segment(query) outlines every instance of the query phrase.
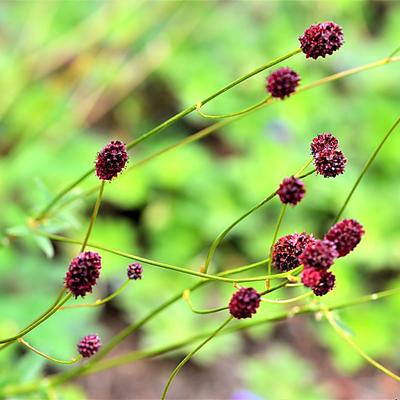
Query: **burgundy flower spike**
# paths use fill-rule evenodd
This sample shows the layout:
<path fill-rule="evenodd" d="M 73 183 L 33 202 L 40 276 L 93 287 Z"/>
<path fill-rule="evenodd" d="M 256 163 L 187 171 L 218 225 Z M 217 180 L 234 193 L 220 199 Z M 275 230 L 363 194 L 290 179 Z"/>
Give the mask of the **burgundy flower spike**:
<path fill-rule="evenodd" d="M 325 236 L 325 239 L 329 240 L 335 244 L 340 258 L 349 253 L 357 246 L 365 232 L 362 225 L 354 219 L 344 219 L 344 220 L 334 225 L 328 232 Z"/>
<path fill-rule="evenodd" d="M 267 89 L 271 96 L 277 98 L 283 99 L 288 96 L 295 91 L 300 81 L 300 77 L 296 72 L 291 69 L 287 67 L 283 67 L 275 71 L 270 74 L 267 79 Z"/>
<path fill-rule="evenodd" d="M 251 318 L 253 314 L 255 314 L 260 304 L 260 295 L 255 289 L 251 288 L 241 288 L 234 293 L 230 301 L 229 306 L 229 310 L 231 315 L 235 318 L 240 319 L 247 318 Z"/>
<path fill-rule="evenodd" d="M 85 358 L 88 358 L 94 355 L 101 347 L 101 342 L 99 336 L 94 334 L 93 334 L 85 336 L 79 343 L 78 342 L 77 348 L 80 355 Z"/>
<path fill-rule="evenodd" d="M 142 265 L 138 262 L 134 262 L 128 266 L 127 273 L 128 278 L 131 280 L 137 280 L 142 278 L 143 269 Z"/>
<path fill-rule="evenodd" d="M 341 47 L 344 42 L 343 31 L 340 26 L 333 22 L 324 22 L 314 25 L 312 25 L 304 31 L 303 35 L 299 37 L 301 48 L 306 57 L 316 59 L 319 57 L 325 57 L 326 55 L 330 55 Z"/>
<path fill-rule="evenodd" d="M 76 298 L 79 296 L 83 297 L 88 293 L 92 293 L 92 288 L 96 283 L 97 279 L 99 278 L 101 267 L 101 256 L 96 252 L 86 251 L 71 260 L 65 279 L 65 285 Z"/>
<path fill-rule="evenodd" d="M 281 202 L 284 204 L 290 204 L 294 206 L 300 202 L 304 196 L 306 191 L 305 192 L 304 184 L 301 180 L 293 176 L 292 177 L 284 179 L 281 184 L 277 192 Z"/>
<path fill-rule="evenodd" d="M 124 168 L 128 160 L 128 155 L 126 149 L 125 144 L 118 140 L 116 141 L 112 141 L 99 152 L 97 156 L 96 165 L 96 174 L 100 180 L 110 181 L 118 175 Z"/>
<path fill-rule="evenodd" d="M 304 251 L 299 258 L 300 262 L 304 265 L 304 268 L 311 268 L 327 270 L 331 266 L 338 255 L 335 244 L 328 240 L 314 240 L 313 242 L 309 243 L 306 247 Z"/>
<path fill-rule="evenodd" d="M 280 238 L 274 245 L 272 255 L 272 262 L 274 266 L 279 270 L 283 272 L 291 270 L 297 267 L 301 264 L 299 258 L 305 249 L 308 243 L 314 240 L 312 236 L 304 232 L 299 234 L 297 233 L 287 235 Z"/>

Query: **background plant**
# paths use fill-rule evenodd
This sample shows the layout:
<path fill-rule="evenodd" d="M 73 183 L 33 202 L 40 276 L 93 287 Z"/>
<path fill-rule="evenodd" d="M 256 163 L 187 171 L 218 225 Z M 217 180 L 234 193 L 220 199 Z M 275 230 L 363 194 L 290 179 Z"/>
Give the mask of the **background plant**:
<path fill-rule="evenodd" d="M 380 59 L 393 51 L 398 5 L 368 6 L 364 4 L 338 5 L 322 11 L 300 3 L 289 10 L 283 6 L 253 5 L 244 8 L 243 4 L 168 4 L 127 10 L 121 3 L 72 6 L 34 3 L 29 10 L 26 6 L 3 6 L 11 51 L 4 51 L 2 152 L 1 167 L 2 224 L 5 247 L 2 251 L 1 336 L 8 336 L 47 306 L 65 272 L 65 266 L 79 248 L 57 247 L 56 258 L 47 262 L 36 245 L 51 253 L 48 240 L 32 235 L 25 227 L 26 218 L 42 207 L 55 191 L 79 176 L 93 160 L 93 151 L 115 136 L 129 140 L 234 78 L 295 45 L 295 38 L 309 23 L 328 18 L 345 25 L 347 44 L 338 55 L 321 64 L 292 59 L 291 64 L 308 82 L 336 71 Z M 304 162 L 304 151 L 315 132 L 332 129 L 339 137 L 350 161 L 347 175 L 323 185 L 317 180 L 308 182 L 309 196 L 294 213 L 290 212 L 282 228 L 285 234 L 297 229 L 323 233 L 342 202 L 368 154 L 393 120 L 399 95 L 393 88 L 399 66 L 391 65 L 302 94 L 225 127 L 216 138 L 192 144 L 121 177 L 105 195 L 104 209 L 93 232 L 93 241 L 180 265 L 199 265 L 214 235 L 279 183 L 283 170 L 290 173 Z M 334 301 L 396 285 L 398 228 L 393 224 L 398 210 L 386 206 L 396 202 L 396 137 L 392 138 L 359 189 L 347 212 L 363 222 L 369 233 L 357 253 L 338 271 L 340 280 Z M 264 257 L 278 211 L 273 204 L 237 228 L 217 254 L 217 265 L 238 265 Z M 387 349 L 396 345 L 394 316 L 398 306 L 396 299 L 368 307 L 368 320 L 363 313 L 343 312 L 342 318 L 357 332 L 357 339 L 372 355 L 385 358 Z M 148 269 L 144 281 L 124 293 L 114 305 L 124 312 L 115 324 L 140 316 L 170 296 L 171 288 L 187 287 L 187 277 Z M 96 315 L 107 311 L 81 310 L 58 315 L 30 336 L 32 342 L 47 337 L 41 349 L 61 358 L 73 353 L 77 339 L 87 333 L 88 319 L 97 332 Z M 208 322 L 190 314 L 183 303 L 173 309 L 182 322 L 179 326 L 166 315 L 148 326 L 141 338 L 142 346 L 167 342 L 168 337 L 183 338 Z M 360 368 L 363 361 L 332 335 L 327 325 L 306 321 L 304 330 L 311 327 L 316 340 L 332 349 L 337 376 Z M 204 108 L 205 112 L 221 114 L 242 108 L 260 99 L 265 78 L 261 75 Z M 132 161 L 203 127 L 206 121 L 194 114 L 150 142 L 142 144 L 132 155 Z M 28 352 L 14 371 L 6 367 L 19 355 L 14 348 L 1 353 L 2 380 L 7 383 L 20 380 L 25 372 L 27 381 L 42 366 L 40 359 Z M 61 212 L 51 228 L 55 231 L 77 219 L 81 226 L 67 228 L 72 237 L 82 237 L 93 200 L 87 202 Z M 110 291 L 106 283 L 118 288 L 125 261 L 105 254 L 107 266 L 94 298 L 104 297 Z M 262 349 L 253 359 L 263 371 L 269 356 L 263 344 L 269 329 L 264 327 L 261 332 L 251 334 Z M 199 359 L 227 353 L 231 343 L 240 339 L 229 336 L 205 350 Z M 210 287 L 217 306 L 229 298 L 231 287 Z M 240 386 L 263 394 L 255 377 L 247 377 Z M 208 304 L 206 291 L 193 295 L 194 304 Z M 158 65 L 159 69 L 131 95 L 126 95 Z M 233 26 L 244 26 L 242 40 L 229 34 Z M 7 246 L 10 235 L 24 235 L 14 246 Z M 299 351 L 289 353 L 278 347 L 290 364 Z M 310 20 L 298 20 L 297 13 L 314 13 Z M 112 337 L 112 326 L 107 327 L 99 330 L 106 337 Z M 331 391 L 328 381 L 314 396 Z M 308 357 L 311 382 L 313 378 L 313 357 Z M 198 28 L 220 25 L 220 31 Z M 71 332 L 60 340 L 58 332 Z M 92 177 L 83 187 L 96 184 Z M 86 42 L 77 39 L 90 32 Z M 219 56 L 210 58 L 210 48 Z M 282 156 L 282 141 L 288 157 Z M 255 15 L 261 15 L 259 23 L 254 23 Z M 237 365 L 247 362 L 247 354 Z M 24 29 L 16 22 L 25 20 Z M 38 18 L 25 18 L 33 12 Z"/>

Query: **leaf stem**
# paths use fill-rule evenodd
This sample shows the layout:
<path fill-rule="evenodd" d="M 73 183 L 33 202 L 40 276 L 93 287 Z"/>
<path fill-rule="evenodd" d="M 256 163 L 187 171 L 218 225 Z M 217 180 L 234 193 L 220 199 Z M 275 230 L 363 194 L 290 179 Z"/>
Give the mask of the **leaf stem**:
<path fill-rule="evenodd" d="M 183 292 L 182 298 L 183 296 L 184 301 L 187 303 L 190 308 L 192 312 L 199 314 L 209 314 L 218 312 L 223 311 L 228 309 L 228 307 L 226 306 L 208 309 L 198 309 L 194 308 L 193 304 L 190 297 L 190 291 L 191 290 L 187 289 Z"/>
<path fill-rule="evenodd" d="M 37 354 L 53 362 L 61 364 L 73 364 L 77 362 L 81 359 L 81 357 L 77 357 L 67 361 L 63 360 L 59 360 L 52 357 L 40 351 L 32 346 L 32 345 L 25 341 L 23 337 L 22 337 L 18 339 L 18 342 L 22 344 Z"/>

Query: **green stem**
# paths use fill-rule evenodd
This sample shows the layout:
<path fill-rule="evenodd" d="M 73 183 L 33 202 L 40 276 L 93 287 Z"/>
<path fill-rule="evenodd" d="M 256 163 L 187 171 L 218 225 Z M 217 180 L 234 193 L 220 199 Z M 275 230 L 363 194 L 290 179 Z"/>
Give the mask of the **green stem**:
<path fill-rule="evenodd" d="M 96 300 L 94 303 L 84 304 L 72 305 L 61 307 L 60 310 L 79 308 L 96 307 L 104 304 L 110 301 L 123 292 L 123 290 L 127 287 L 131 280 L 127 279 L 126 280 L 117 290 L 107 297 L 103 299 Z"/>
<path fill-rule="evenodd" d="M 126 258 L 131 259 L 150 265 L 164 269 L 171 270 L 206 279 L 231 283 L 252 282 L 262 281 L 266 279 L 279 279 L 287 277 L 292 271 L 270 275 L 266 275 L 254 277 L 231 279 L 218 275 L 212 275 L 181 267 L 156 261 L 117 250 L 107 248 L 107 247 L 91 243 L 87 243 L 87 246 L 93 248 L 106 251 Z M 37 233 L 45 236 L 51 239 L 66 243 L 81 244 L 79 240 L 68 238 L 39 231 L 36 231 Z"/>
<path fill-rule="evenodd" d="M 196 110 L 203 118 L 210 119 L 222 119 L 236 117 L 242 115 L 244 115 L 261 107 L 272 100 L 272 96 L 268 96 L 268 97 L 257 103 L 253 105 L 239 111 L 232 113 L 220 115 L 212 115 L 206 114 L 201 111 L 202 103 L 198 103 L 196 109 Z"/>
<path fill-rule="evenodd" d="M 12 337 L 5 339 L 0 340 L 0 344 L 3 343 L 13 342 L 24 336 L 50 317 L 52 315 L 67 301 L 69 300 L 72 295 L 69 293 L 59 302 L 57 306 L 56 306 L 41 318 L 37 320 L 28 327 L 19 332 L 18 334 Z"/>
<path fill-rule="evenodd" d="M 272 241 L 269 252 L 268 272 L 268 275 L 270 275 L 272 270 L 272 254 L 275 242 L 276 242 L 280 227 L 287 209 L 287 204 L 283 204 L 279 215 L 275 230 L 274 232 Z"/>
<path fill-rule="evenodd" d="M 202 348 L 210 341 L 216 336 L 232 321 L 233 317 L 231 316 L 225 320 L 223 324 L 216 329 L 212 334 L 188 354 L 177 366 L 173 371 L 168 379 L 161 398 L 163 400 L 165 400 L 167 394 L 170 386 L 173 380 L 185 364 Z"/>
<path fill-rule="evenodd" d="M 22 337 L 18 339 L 18 342 L 22 344 L 28 348 L 32 351 L 48 360 L 61 364 L 73 364 L 77 362 L 81 359 L 81 357 L 77 357 L 67 361 L 63 360 L 59 360 L 52 357 L 42 352 L 35 348 L 27 342 L 22 338 Z"/>
<path fill-rule="evenodd" d="M 312 291 L 308 291 L 308 292 L 302 294 L 298 296 L 292 298 L 281 300 L 271 300 L 273 299 L 262 298 L 262 301 L 269 303 L 276 304 L 286 304 L 294 302 L 310 296 L 314 293 Z"/>
<path fill-rule="evenodd" d="M 239 84 L 265 70 L 297 54 L 302 50 L 298 48 L 263 65 L 243 76 L 233 81 L 221 89 L 201 101 L 202 104 L 206 104 L 213 99 Z M 145 140 L 155 135 L 192 112 L 196 110 L 196 104 L 180 112 L 149 131 L 145 133 L 136 139 L 130 142 L 126 146 L 128 150 L 134 147 Z M 44 209 L 36 220 L 42 220 L 56 203 L 66 194 L 71 190 L 78 185 L 94 172 L 94 169 L 92 169 L 62 190 Z"/>
<path fill-rule="evenodd" d="M 199 314 L 209 314 L 227 310 L 229 307 L 226 306 L 208 309 L 198 309 L 194 308 L 193 304 L 190 297 L 190 289 L 189 291 L 188 289 L 184 291 L 182 296 L 183 298 L 190 308 L 192 312 Z"/>
<path fill-rule="evenodd" d="M 50 210 L 51 209 L 53 208 L 56 203 L 68 193 L 82 182 L 95 171 L 93 167 L 91 170 L 87 172 L 75 181 L 73 182 L 58 193 L 48 205 L 39 213 L 35 219 L 38 221 L 42 221 L 46 216 Z"/>
<path fill-rule="evenodd" d="M 398 126 L 400 122 L 400 116 L 394 123 L 386 134 L 380 142 L 375 150 L 365 164 L 361 172 L 352 188 L 349 193 L 344 203 L 338 213 L 335 219 L 335 224 L 339 220 L 348 204 L 355 191 L 362 179 L 365 174 L 373 162 L 386 141 Z"/>
<path fill-rule="evenodd" d="M 101 184 L 96 202 L 90 220 L 88 228 L 81 247 L 81 251 L 82 253 L 85 249 L 92 230 L 96 219 L 97 217 L 101 202 L 104 189 L 105 182 L 104 179 L 101 183 Z"/>
<path fill-rule="evenodd" d="M 362 72 L 395 62 L 400 62 L 400 57 L 388 57 L 362 66 L 349 69 L 336 74 L 334 74 L 316 81 L 309 84 L 300 86 L 291 96 L 337 80 Z M 92 169 L 76 181 L 60 192 L 42 212 L 37 220 L 42 220 L 59 200 L 66 194 L 95 171 Z M 220 127 L 241 118 L 241 116 L 238 116 L 226 121 L 221 121 L 207 128 L 207 133 L 201 135 L 197 138 L 192 140 L 188 140 L 183 144 L 186 144 L 199 139 L 214 131 Z M 91 189 L 85 194 L 90 194 L 96 191 L 98 189 Z M 180 146 L 179 144 L 170 147 L 168 151 Z M 272 103 L 266 103 L 266 105 L 273 104 Z M 162 150 L 160 154 L 165 153 Z M 252 111 L 259 110 L 257 109 Z"/>
<path fill-rule="evenodd" d="M 400 376 L 397 375 L 372 358 L 353 341 L 347 332 L 344 331 L 337 323 L 333 317 L 331 311 L 324 310 L 324 313 L 329 323 L 334 329 L 339 336 L 343 339 L 363 358 L 369 363 L 376 368 L 396 381 L 400 382 Z"/>

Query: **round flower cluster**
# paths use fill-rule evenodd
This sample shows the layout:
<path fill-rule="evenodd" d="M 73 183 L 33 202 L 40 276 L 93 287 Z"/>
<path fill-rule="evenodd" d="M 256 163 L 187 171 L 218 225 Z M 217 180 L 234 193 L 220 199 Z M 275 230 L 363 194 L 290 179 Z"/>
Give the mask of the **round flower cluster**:
<path fill-rule="evenodd" d="M 335 284 L 335 276 L 329 269 L 336 258 L 346 255 L 354 249 L 361 240 L 364 230 L 361 224 L 354 220 L 345 219 L 332 227 L 325 236 L 323 240 L 315 240 L 309 243 L 299 258 L 304 267 L 301 277 L 302 283 L 313 290 L 314 294 L 318 296 L 323 296 L 332 290 Z"/>
<path fill-rule="evenodd" d="M 94 355 L 101 347 L 101 342 L 99 336 L 95 334 L 91 334 L 86 336 L 78 343 L 77 348 L 80 355 L 85 358 L 88 358 Z"/>
<path fill-rule="evenodd" d="M 304 196 L 306 191 L 305 192 L 304 184 L 301 180 L 293 176 L 292 177 L 286 178 L 281 183 L 277 192 L 281 202 L 284 204 L 290 204 L 294 206 L 300 202 Z"/>
<path fill-rule="evenodd" d="M 274 245 L 272 253 L 272 263 L 278 270 L 283 272 L 291 270 L 299 266 L 301 263 L 299 259 L 300 255 L 302 254 L 306 247 L 309 242 L 314 240 L 312 236 L 304 232 L 302 233 L 296 233 L 287 235 L 280 238 Z"/>
<path fill-rule="evenodd" d="M 267 89 L 271 96 L 277 98 L 283 99 L 293 93 L 298 85 L 300 81 L 300 76 L 296 72 L 291 69 L 287 67 L 283 67 L 275 71 L 270 74 L 267 79 Z"/>
<path fill-rule="evenodd" d="M 299 37 L 301 48 L 306 57 L 316 59 L 319 57 L 324 57 L 331 54 L 342 46 L 344 42 L 343 31 L 341 27 L 335 23 L 330 21 L 312 25 L 304 31 L 303 35 Z"/>
<path fill-rule="evenodd" d="M 110 181 L 118 175 L 124 168 L 128 160 L 128 156 L 124 142 L 118 141 L 112 141 L 99 152 L 97 156 L 96 165 L 96 174 L 99 179 L 106 181 Z"/>
<path fill-rule="evenodd" d="M 135 262 L 131 264 L 130 264 L 127 269 L 127 275 L 130 280 L 135 280 L 142 279 L 143 268 L 141 264 L 139 262 Z"/>
<path fill-rule="evenodd" d="M 260 300 L 261 296 L 255 289 L 251 288 L 239 288 L 233 295 L 229 303 L 229 310 L 231 315 L 235 318 L 240 319 L 247 318 L 251 318 L 253 314 L 255 314 L 260 304 Z"/>
<path fill-rule="evenodd" d="M 92 288 L 96 283 L 97 279 L 99 278 L 101 267 L 101 257 L 97 252 L 87 251 L 81 253 L 76 257 L 71 260 L 65 279 L 65 286 L 76 298 L 79 296 L 83 297 L 88 293 L 92 293 Z"/>
<path fill-rule="evenodd" d="M 338 140 L 329 133 L 319 134 L 316 138 L 314 138 L 310 146 L 311 152 L 314 158 L 314 163 L 317 173 L 325 177 L 335 177 L 340 174 L 344 174 L 345 167 L 347 160 L 342 151 L 338 148 L 339 146 Z"/>

